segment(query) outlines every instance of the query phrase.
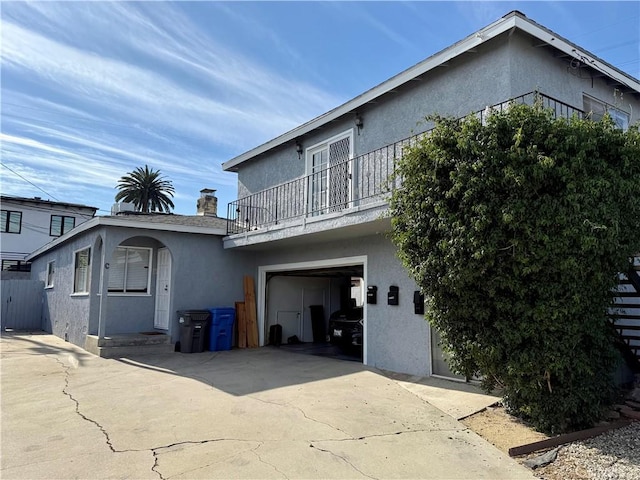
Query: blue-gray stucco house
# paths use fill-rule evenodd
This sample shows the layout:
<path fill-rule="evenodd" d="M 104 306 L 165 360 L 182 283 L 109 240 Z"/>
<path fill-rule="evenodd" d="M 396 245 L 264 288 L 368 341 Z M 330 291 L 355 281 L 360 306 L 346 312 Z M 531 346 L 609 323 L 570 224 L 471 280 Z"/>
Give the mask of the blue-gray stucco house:
<path fill-rule="evenodd" d="M 47 263 L 55 258 L 57 271 L 67 269 L 47 297 L 47 329 L 81 346 L 87 337 L 160 328 L 174 337 L 177 326 L 175 318 L 160 326 L 153 323 L 161 268 L 155 263 L 165 247 L 171 255 L 170 310 L 226 304 L 242 298 L 242 275 L 255 277 L 260 345 L 266 344 L 270 325 L 281 324 L 284 338 L 294 335 L 304 341 L 313 340 L 309 305 L 323 305 L 326 325 L 330 313 L 353 301 L 363 307 L 363 362 L 371 366 L 407 374 L 451 376 L 438 344 L 438 335 L 414 308 L 415 284 L 403 268 L 387 235 L 391 221 L 385 217 L 388 191 L 398 186 L 389 180 L 396 158 L 402 155 L 403 148 L 431 126 L 423 120 L 431 114 L 461 117 L 474 113 L 481 116 L 489 108 L 506 108 L 512 101 L 529 103 L 539 99 L 558 116 L 582 115 L 596 119 L 608 112 L 622 129 L 640 120 L 640 81 L 515 11 L 340 106 L 223 164 L 223 168 L 238 175 L 238 200 L 229 204 L 225 228 L 200 226 L 189 231 L 165 224 L 125 226 L 125 220 L 95 218 L 83 231 L 31 255 L 33 273 L 46 281 Z M 108 293 L 106 265 L 126 247 L 151 248 L 153 259 L 149 291 L 145 295 Z M 91 287 L 80 299 L 73 291 L 73 258 L 85 248 L 91 248 Z M 387 301 L 397 292 L 398 303 Z"/>

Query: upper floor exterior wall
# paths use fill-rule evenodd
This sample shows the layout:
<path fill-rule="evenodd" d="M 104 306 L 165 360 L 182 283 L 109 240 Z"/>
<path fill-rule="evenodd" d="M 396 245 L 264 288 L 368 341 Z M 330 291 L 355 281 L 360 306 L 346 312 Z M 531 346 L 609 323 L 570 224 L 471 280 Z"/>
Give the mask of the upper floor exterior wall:
<path fill-rule="evenodd" d="M 16 261 L 23 262 L 27 255 L 77 226 L 94 217 L 97 208 L 89 206 L 44 200 L 37 198 L 29 198 L 1 196 L 2 230 L 1 237 L 2 249 L 1 254 L 3 270 L 16 263 Z"/>
<path fill-rule="evenodd" d="M 432 64 L 412 74 L 421 64 L 398 75 L 403 79 L 375 97 L 367 92 L 344 105 L 272 141 L 226 163 L 224 168 L 238 172 L 238 202 L 229 205 L 230 233 L 243 232 L 272 227 L 283 219 L 306 218 L 296 225 L 306 225 L 310 219 L 317 223 L 319 216 L 336 218 L 337 212 L 349 213 L 375 202 L 362 200 L 371 196 L 371 179 L 378 184 L 372 194 L 384 202 L 383 187 L 379 187 L 393 170 L 393 159 L 402 154 L 402 145 L 397 143 L 432 127 L 424 120 L 427 115 L 437 114 L 459 118 L 534 92 L 543 94 L 560 115 L 587 112 L 596 106 L 615 107 L 630 125 L 640 119 L 640 83 L 530 21 L 517 12 L 512 14 L 523 28 L 514 27 L 468 48 L 455 45 L 433 57 Z M 328 161 L 318 162 L 315 155 L 325 144 L 336 145 L 344 137 L 348 146 L 338 158 L 350 161 L 344 168 Z M 316 190 L 327 197 L 326 205 L 315 203 Z M 257 242 L 269 241 L 269 235 L 253 233 Z M 227 241 L 228 247 L 246 244 L 247 240 L 239 242 Z M 394 82 L 395 77 L 372 91 Z M 288 235 L 278 226 L 278 236 Z M 486 33 L 482 30 L 475 37 L 481 37 Z M 344 224 L 358 220 L 354 216 Z M 371 221 L 365 214 L 361 221 Z M 555 48 L 563 41 L 563 49 Z"/>

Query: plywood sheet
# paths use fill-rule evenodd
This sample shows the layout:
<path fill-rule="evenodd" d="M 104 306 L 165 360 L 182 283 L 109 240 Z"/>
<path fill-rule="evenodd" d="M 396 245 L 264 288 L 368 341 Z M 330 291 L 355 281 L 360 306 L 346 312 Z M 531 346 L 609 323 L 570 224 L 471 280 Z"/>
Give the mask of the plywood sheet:
<path fill-rule="evenodd" d="M 258 335 L 256 305 L 254 280 L 252 276 L 245 276 L 244 279 L 245 307 L 245 311 L 247 330 L 247 346 L 250 348 L 255 348 L 259 346 Z"/>

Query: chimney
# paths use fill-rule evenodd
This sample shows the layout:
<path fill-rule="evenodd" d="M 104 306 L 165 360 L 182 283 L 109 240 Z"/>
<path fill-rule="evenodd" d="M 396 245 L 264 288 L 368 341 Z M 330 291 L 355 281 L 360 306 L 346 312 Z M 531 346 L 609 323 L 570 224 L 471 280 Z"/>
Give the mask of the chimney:
<path fill-rule="evenodd" d="M 205 189 L 200 190 L 201 197 L 197 201 L 197 215 L 202 216 L 212 216 L 217 217 L 217 199 L 215 196 L 215 189 Z"/>

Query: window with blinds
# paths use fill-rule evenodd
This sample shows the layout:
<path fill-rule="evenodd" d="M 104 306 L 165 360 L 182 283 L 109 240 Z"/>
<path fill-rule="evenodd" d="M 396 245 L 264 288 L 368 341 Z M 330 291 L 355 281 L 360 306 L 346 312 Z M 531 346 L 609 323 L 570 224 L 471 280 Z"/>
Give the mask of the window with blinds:
<path fill-rule="evenodd" d="M 17 211 L 2 210 L 0 222 L 1 228 L 1 233 L 21 233 L 21 225 L 22 213 Z"/>
<path fill-rule="evenodd" d="M 599 121 L 603 118 L 605 114 L 609 115 L 617 127 L 625 131 L 628 129 L 630 121 L 630 115 L 622 110 L 604 102 L 596 99 L 587 95 L 583 95 L 584 112 L 594 121 Z"/>
<path fill-rule="evenodd" d="M 89 293 L 90 265 L 90 247 L 74 252 L 74 284 L 73 293 Z"/>
<path fill-rule="evenodd" d="M 118 247 L 115 251 L 109 269 L 109 278 L 108 291 L 116 293 L 150 293 L 150 279 L 151 249 L 138 247 Z"/>
<path fill-rule="evenodd" d="M 46 286 L 45 284 L 46 288 L 52 288 L 54 285 L 55 263 L 55 261 L 51 261 L 47 263 Z"/>
<path fill-rule="evenodd" d="M 75 217 L 58 215 L 51 215 L 50 228 L 50 236 L 60 236 L 66 233 L 75 227 Z"/>

